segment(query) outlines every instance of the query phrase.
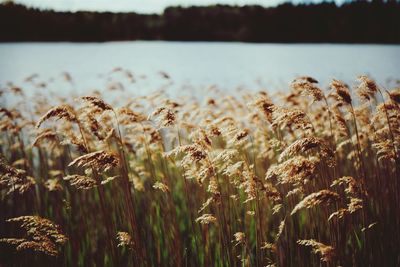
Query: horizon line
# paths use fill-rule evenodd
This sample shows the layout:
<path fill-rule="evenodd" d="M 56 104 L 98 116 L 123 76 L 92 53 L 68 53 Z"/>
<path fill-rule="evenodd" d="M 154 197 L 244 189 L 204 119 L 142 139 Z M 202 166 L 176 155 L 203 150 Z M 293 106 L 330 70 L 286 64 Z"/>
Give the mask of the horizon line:
<path fill-rule="evenodd" d="M 275 8 L 285 4 L 292 4 L 293 6 L 306 5 L 316 5 L 326 3 L 335 4 L 336 6 L 340 6 L 346 3 L 344 0 L 328 0 L 306 1 L 276 0 L 276 2 L 270 5 L 256 2 L 241 4 L 236 2 L 234 3 L 224 3 L 226 2 L 198 4 L 197 3 L 191 4 L 186 4 L 184 3 L 167 5 L 158 11 L 152 11 L 136 10 L 131 8 L 127 8 L 127 10 L 121 9 L 110 10 L 105 8 L 78 8 L 54 7 L 46 6 L 46 4 L 31 4 L 24 2 L 27 0 L 15 0 L 13 1 L 5 1 L 0 4 L 6 4 L 10 2 L 14 4 L 23 6 L 30 9 L 36 9 L 42 11 L 47 11 L 73 13 L 82 12 L 105 13 L 134 13 L 146 15 L 160 15 L 164 13 L 166 9 L 171 8 L 180 8 L 203 7 L 222 6 L 237 7 L 241 8 L 251 6 L 258 6 L 264 8 Z"/>

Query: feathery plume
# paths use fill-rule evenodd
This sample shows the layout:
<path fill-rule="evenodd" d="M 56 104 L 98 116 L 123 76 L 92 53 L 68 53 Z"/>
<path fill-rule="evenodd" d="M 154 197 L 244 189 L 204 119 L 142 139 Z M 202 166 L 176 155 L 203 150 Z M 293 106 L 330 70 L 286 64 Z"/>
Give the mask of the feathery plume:
<path fill-rule="evenodd" d="M 118 108 L 119 122 L 123 125 L 128 125 L 132 123 L 139 123 L 147 120 L 147 118 L 143 114 L 135 112 L 129 108 L 128 107 L 124 107 L 119 109 Z"/>
<path fill-rule="evenodd" d="M 117 178 L 121 176 L 117 175 L 114 175 L 116 176 L 110 176 L 105 179 L 106 180 L 101 181 L 101 183 L 99 184 L 104 185 L 111 182 Z"/>
<path fill-rule="evenodd" d="M 153 188 L 156 189 L 161 190 L 163 193 L 170 192 L 170 190 L 168 186 L 163 183 L 157 181 L 157 182 L 154 183 Z"/>
<path fill-rule="evenodd" d="M 295 206 L 291 213 L 291 215 L 293 215 L 298 211 L 304 208 L 308 209 L 313 207 L 322 203 L 327 204 L 338 201 L 340 197 L 337 193 L 330 191 L 325 189 L 318 192 L 313 193 L 307 196 Z"/>
<path fill-rule="evenodd" d="M 215 201 L 215 197 L 214 196 L 209 198 L 202 204 L 202 205 L 198 212 L 199 213 L 200 213 L 206 209 L 209 205 Z"/>
<path fill-rule="evenodd" d="M 66 105 L 62 105 L 60 106 L 56 106 L 49 110 L 45 115 L 41 117 L 37 123 L 36 128 L 39 128 L 43 122 L 51 118 L 56 117 L 57 121 L 59 119 L 64 119 L 71 122 L 76 122 L 77 120 L 73 110 L 70 106 Z"/>
<path fill-rule="evenodd" d="M 389 96 L 392 101 L 398 105 L 400 105 L 400 88 L 396 88 L 392 90 L 393 91 L 388 92 Z"/>
<path fill-rule="evenodd" d="M 209 214 L 203 214 L 203 215 L 197 218 L 196 221 L 196 222 L 200 222 L 202 224 L 207 224 L 205 225 L 212 223 L 216 223 L 217 221 L 217 220 L 213 215 Z"/>
<path fill-rule="evenodd" d="M 280 108 L 275 108 L 272 118 L 273 122 L 273 126 L 289 127 L 293 127 L 297 129 L 309 130 L 313 128 L 312 124 L 307 116 L 302 110 L 298 109 L 292 109 L 284 108 L 278 107 Z"/>
<path fill-rule="evenodd" d="M 324 97 L 322 90 L 315 84 L 319 82 L 318 81 L 310 77 L 303 76 L 296 79 L 291 83 L 291 87 L 296 90 L 301 92 L 303 94 L 309 95 L 313 97 L 313 101 L 321 101 Z"/>
<path fill-rule="evenodd" d="M 335 163 L 334 154 L 333 152 L 323 140 L 319 138 L 315 137 L 304 137 L 306 138 L 299 139 L 290 145 L 283 151 L 279 157 L 279 161 L 281 161 L 285 158 L 287 158 L 295 155 L 301 152 L 302 153 L 309 151 L 311 149 L 318 149 L 318 150 L 320 154 L 326 161 L 329 167 L 330 166 L 334 166 Z"/>
<path fill-rule="evenodd" d="M 50 129 L 44 129 L 44 130 L 40 132 L 34 140 L 32 146 L 38 146 L 41 141 L 43 140 L 56 141 L 57 139 L 57 134 Z"/>
<path fill-rule="evenodd" d="M 276 107 L 275 106 L 270 99 L 269 99 L 264 96 L 260 97 L 254 102 L 254 104 L 263 114 L 268 122 L 272 123 L 272 115 Z"/>
<path fill-rule="evenodd" d="M 333 247 L 331 246 L 326 245 L 322 243 L 318 242 L 313 239 L 308 239 L 310 240 L 299 240 L 296 242 L 300 245 L 304 246 L 308 246 L 312 247 L 314 255 L 315 254 L 320 254 L 321 258 L 321 261 L 325 262 L 329 262 L 332 261 L 335 255 L 335 251 Z"/>
<path fill-rule="evenodd" d="M 334 78 L 330 85 L 331 89 L 334 90 L 332 94 L 332 96 L 334 96 L 338 102 L 345 104 L 351 105 L 352 101 L 349 89 L 347 85 L 340 81 L 335 79 Z"/>
<path fill-rule="evenodd" d="M 261 249 L 266 250 L 268 250 L 272 252 L 272 253 L 276 253 L 277 252 L 277 248 L 276 244 L 273 244 L 268 242 L 264 242 L 262 246 L 261 245 Z M 273 267 L 277 265 L 274 264 L 272 265 L 268 265 Z"/>
<path fill-rule="evenodd" d="M 286 222 L 286 218 L 282 220 L 279 225 L 277 234 L 275 240 L 277 241 L 279 239 L 283 232 L 285 225 Z"/>
<path fill-rule="evenodd" d="M 331 187 L 344 184 L 347 185 L 345 192 L 348 194 L 352 194 L 354 195 L 361 192 L 361 188 L 353 177 L 349 176 L 343 176 L 343 177 L 336 179 L 332 182 Z"/>
<path fill-rule="evenodd" d="M 234 235 L 235 240 L 232 240 L 232 242 L 236 242 L 235 246 L 238 246 L 240 244 L 245 244 L 246 242 L 246 238 L 245 233 L 241 232 L 236 232 Z"/>
<path fill-rule="evenodd" d="M 65 176 L 63 179 L 67 181 L 70 181 L 70 184 L 74 186 L 78 189 L 83 189 L 85 190 L 90 189 L 97 186 L 97 182 L 93 179 L 89 177 L 81 175 L 67 175 L 69 176 Z"/>
<path fill-rule="evenodd" d="M 59 226 L 55 224 L 49 220 L 42 218 L 38 216 L 22 216 L 20 217 L 12 218 L 7 220 L 7 222 L 15 222 L 20 224 L 21 228 L 25 230 L 25 234 L 27 235 L 27 238 L 20 239 L 10 238 L 6 238 L 0 239 L 0 242 L 8 243 L 16 246 L 17 251 L 24 250 L 31 250 L 44 253 L 51 256 L 57 256 L 59 253 L 59 245 L 62 245 L 68 240 L 66 236 L 61 233 Z"/>
<path fill-rule="evenodd" d="M 274 177 L 278 177 L 279 183 L 284 184 L 291 183 L 289 184 L 304 183 L 307 181 L 306 179 L 314 177 L 316 175 L 318 160 L 314 158 L 308 159 L 302 156 L 296 156 L 280 164 L 273 166 L 269 168 L 266 174 L 266 179 L 269 180 L 273 179 Z"/>
<path fill-rule="evenodd" d="M 131 250 L 135 249 L 134 248 L 134 243 L 132 238 L 130 234 L 126 232 L 118 232 L 117 235 L 117 241 L 119 242 L 117 246 L 120 247 L 126 247 Z"/>
<path fill-rule="evenodd" d="M 358 77 L 358 81 L 360 82 L 357 87 L 356 90 L 356 92 L 362 101 L 368 101 L 372 99 L 377 91 L 378 91 L 378 87 L 376 83 L 373 80 L 366 76 L 363 75 Z"/>
<path fill-rule="evenodd" d="M 176 115 L 173 109 L 172 109 L 165 107 L 160 107 L 151 114 L 148 118 L 149 119 L 153 118 L 151 117 L 156 117 L 156 122 L 158 122 L 161 127 L 168 127 L 174 125 L 176 122 Z"/>
<path fill-rule="evenodd" d="M 77 165 L 79 167 L 90 167 L 96 170 L 97 171 L 107 171 L 119 165 L 119 159 L 114 155 L 101 150 L 84 155 L 77 158 L 68 165 L 69 166 Z"/>
<path fill-rule="evenodd" d="M 106 103 L 101 99 L 95 96 L 85 96 L 80 98 L 82 99 L 82 100 L 88 103 L 92 106 L 96 108 L 98 108 L 102 111 L 113 110 L 113 109 L 110 105 Z"/>
<path fill-rule="evenodd" d="M 4 187 L 8 189 L 7 194 L 10 194 L 17 191 L 20 195 L 24 193 L 30 189 L 36 184 L 35 180 L 31 177 L 26 175 L 25 171 L 14 167 L 9 165 L 5 162 L 4 158 L 0 156 L 0 187 Z"/>
<path fill-rule="evenodd" d="M 334 218 L 336 217 L 340 219 L 344 217 L 347 213 L 348 212 L 347 209 L 343 208 L 342 209 L 338 209 L 340 210 L 334 212 L 329 216 L 328 221 L 329 221 Z"/>

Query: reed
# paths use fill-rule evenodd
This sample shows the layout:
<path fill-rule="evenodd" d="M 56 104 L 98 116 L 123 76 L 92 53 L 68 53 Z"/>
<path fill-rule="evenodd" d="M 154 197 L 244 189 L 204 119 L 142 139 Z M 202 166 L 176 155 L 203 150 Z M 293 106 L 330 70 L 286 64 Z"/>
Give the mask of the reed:
<path fill-rule="evenodd" d="M 107 266 L 400 266 L 400 204 L 399 162 L 400 134 L 400 89 L 387 90 L 367 76 L 360 76 L 354 87 L 334 79 L 326 90 L 312 77 L 297 77 L 285 92 L 270 95 L 266 92 L 242 92 L 236 95 L 216 90 L 208 93 L 207 99 L 181 97 L 171 100 L 162 92 L 134 98 L 127 90 L 114 92 L 115 98 L 105 102 L 108 92 L 65 99 L 26 96 L 23 89 L 10 85 L 2 91 L 2 96 L 22 100 L 16 105 L 8 104 L 0 108 L 1 153 L 0 164 L 0 266 L 30 265 Z M 44 99 L 54 106 L 44 105 Z"/>

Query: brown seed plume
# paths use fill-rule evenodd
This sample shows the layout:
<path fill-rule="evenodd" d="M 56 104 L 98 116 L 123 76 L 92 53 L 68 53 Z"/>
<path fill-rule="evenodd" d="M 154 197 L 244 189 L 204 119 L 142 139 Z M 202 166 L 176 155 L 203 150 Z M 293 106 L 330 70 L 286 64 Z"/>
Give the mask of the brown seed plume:
<path fill-rule="evenodd" d="M 304 153 L 312 149 L 318 149 L 320 154 L 326 161 L 329 167 L 335 165 L 334 153 L 322 139 L 315 137 L 307 137 L 305 138 L 299 139 L 287 147 L 281 154 L 279 158 L 280 162 L 281 161 L 286 158 L 291 157 L 295 155 L 300 153 Z"/>
<path fill-rule="evenodd" d="M 3 157 L 0 157 L 0 188 L 7 188 L 7 195 L 17 191 L 20 195 L 24 193 L 30 189 L 36 184 L 35 180 L 31 177 L 27 176 L 25 170 L 16 169 L 15 167 L 8 165 L 5 161 Z"/>
<path fill-rule="evenodd" d="M 273 126 L 278 126 L 285 127 L 287 126 L 292 127 L 298 129 L 308 130 L 313 128 L 311 123 L 309 119 L 305 113 L 302 110 L 298 109 L 292 109 L 284 108 L 278 107 L 280 108 L 275 108 L 272 119 L 273 121 Z"/>
<path fill-rule="evenodd" d="M 98 108 L 102 111 L 113 110 L 113 109 L 110 105 L 106 103 L 101 99 L 97 97 L 93 96 L 83 96 L 85 97 L 81 97 L 81 99 L 88 103 L 92 106 Z"/>
<path fill-rule="evenodd" d="M 245 233 L 241 232 L 236 232 L 234 235 L 234 240 L 231 242 L 236 242 L 235 246 L 239 245 L 240 244 L 245 244 L 246 242 L 246 237 Z"/>
<path fill-rule="evenodd" d="M 170 191 L 169 187 L 163 183 L 157 181 L 157 182 L 154 183 L 153 188 L 156 189 L 157 189 L 165 193 Z"/>
<path fill-rule="evenodd" d="M 119 165 L 119 159 L 114 155 L 101 150 L 84 155 L 77 158 L 67 166 L 71 166 L 75 165 L 79 167 L 90 167 L 98 171 L 107 171 Z"/>
<path fill-rule="evenodd" d="M 156 121 L 158 122 L 161 127 L 168 127 L 174 125 L 176 122 L 176 114 L 174 110 L 170 108 L 165 107 L 161 107 L 157 109 L 149 116 L 148 120 L 149 119 L 153 117 L 156 117 Z"/>
<path fill-rule="evenodd" d="M 333 91 L 333 94 L 332 94 L 336 99 L 339 102 L 351 105 L 352 101 L 349 89 L 347 85 L 340 81 L 339 80 L 333 79 L 330 86 Z"/>
<path fill-rule="evenodd" d="M 398 105 L 400 105 L 400 88 L 396 88 L 389 92 L 388 93 L 391 100 Z"/>
<path fill-rule="evenodd" d="M 378 89 L 378 88 L 377 84 L 373 80 L 366 76 L 359 76 L 358 79 L 359 83 L 360 82 L 356 88 L 356 92 L 362 101 L 368 101 L 374 98 L 375 93 L 377 93 Z"/>
<path fill-rule="evenodd" d="M 135 249 L 134 248 L 134 244 L 133 239 L 129 233 L 125 232 L 118 232 L 117 235 L 118 247 L 126 247 L 131 250 Z"/>
<path fill-rule="evenodd" d="M 97 186 L 97 181 L 89 177 L 81 175 L 69 175 L 67 176 L 66 176 L 62 179 L 69 181 L 71 185 L 76 187 L 78 189 L 83 189 L 85 190 L 90 189 Z"/>
<path fill-rule="evenodd" d="M 119 115 L 123 118 L 120 118 L 120 123 L 124 125 L 128 125 L 132 123 L 139 123 L 147 120 L 147 119 L 143 114 L 135 112 L 129 108 L 127 107 L 123 107 L 118 110 L 118 115 Z"/>
<path fill-rule="evenodd" d="M 32 146 L 38 146 L 39 144 L 42 140 L 55 141 L 57 140 L 57 134 L 50 129 L 44 129 L 44 130 L 40 132 L 34 140 Z"/>
<path fill-rule="evenodd" d="M 263 97 L 259 97 L 254 103 L 255 106 L 263 113 L 265 117 L 268 122 L 272 123 L 272 115 L 276 107 L 275 106 L 270 99 L 267 98 L 262 96 Z"/>
<path fill-rule="evenodd" d="M 40 127 L 43 122 L 49 119 L 54 117 L 58 120 L 59 119 L 64 119 L 71 122 L 76 122 L 77 120 L 72 108 L 70 106 L 66 105 L 62 105 L 60 106 L 56 106 L 49 110 L 45 115 L 40 118 L 36 126 L 38 128 Z"/>
<path fill-rule="evenodd" d="M 304 157 L 300 156 L 295 157 L 290 159 L 280 164 L 270 167 L 267 172 L 266 177 L 267 180 L 270 180 L 277 176 L 278 182 L 282 184 L 290 184 L 305 183 L 306 179 L 310 179 L 316 175 L 318 160 L 314 159 L 308 159 Z"/>
<path fill-rule="evenodd" d="M 314 101 L 321 101 L 324 97 L 322 90 L 315 84 L 319 82 L 318 81 L 310 77 L 303 76 L 296 79 L 292 82 L 291 87 L 295 90 L 300 92 L 300 93 L 312 96 Z"/>
<path fill-rule="evenodd" d="M 196 221 L 196 222 L 200 222 L 202 224 L 207 224 L 205 225 L 212 223 L 216 223 L 217 221 L 217 220 L 213 215 L 209 214 L 203 214 L 203 215 L 197 218 Z"/>
<path fill-rule="evenodd" d="M 291 215 L 293 215 L 298 211 L 304 208 L 308 209 L 313 207 L 322 203 L 327 204 L 338 201 L 340 197 L 339 196 L 338 194 L 329 190 L 321 190 L 321 191 L 313 193 L 307 196 L 295 206 L 291 213 Z"/>
<path fill-rule="evenodd" d="M 299 245 L 308 246 L 312 247 L 314 255 L 315 254 L 320 254 L 321 258 L 321 261 L 328 262 L 332 261 L 335 256 L 335 251 L 333 247 L 331 246 L 326 245 L 322 243 L 318 242 L 313 239 L 308 239 L 310 240 L 298 240 L 297 242 Z"/>
<path fill-rule="evenodd" d="M 20 226 L 25 232 L 26 238 L 6 238 L 0 239 L 0 242 L 2 242 L 10 244 L 15 245 L 17 250 L 31 250 L 44 253 L 51 256 L 57 256 L 59 253 L 59 246 L 64 244 L 68 240 L 66 236 L 61 233 L 60 227 L 49 220 L 42 218 L 38 216 L 22 216 L 17 218 L 8 219 L 7 222 L 14 222 L 20 224 Z"/>

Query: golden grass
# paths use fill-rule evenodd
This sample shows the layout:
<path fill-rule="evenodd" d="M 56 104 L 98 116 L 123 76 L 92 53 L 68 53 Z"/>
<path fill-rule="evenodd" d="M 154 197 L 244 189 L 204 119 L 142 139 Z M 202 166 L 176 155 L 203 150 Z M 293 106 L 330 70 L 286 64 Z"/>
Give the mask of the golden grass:
<path fill-rule="evenodd" d="M 99 94 L 72 99 L 48 100 L 53 106 L 46 106 L 42 99 L 26 100 L 23 89 L 10 86 L 2 93 L 23 100 L 18 105 L 1 107 L 0 111 L 1 147 L 0 170 L 1 209 L 0 222 L 0 265 L 25 265 L 32 261 L 35 265 L 106 266 L 400 266 L 400 198 L 400 153 L 400 89 L 386 90 L 368 77 L 361 75 L 353 89 L 341 81 L 333 80 L 328 91 L 322 90 L 316 80 L 310 77 L 300 77 L 294 80 L 288 92 L 270 95 L 266 92 L 243 92 L 239 95 L 231 95 L 221 92 L 209 92 L 208 99 L 178 98 L 171 101 L 163 92 L 132 99 L 127 92 L 122 92 L 115 105 L 108 104 Z M 15 223 L 20 224 L 22 230 L 15 227 Z"/>

